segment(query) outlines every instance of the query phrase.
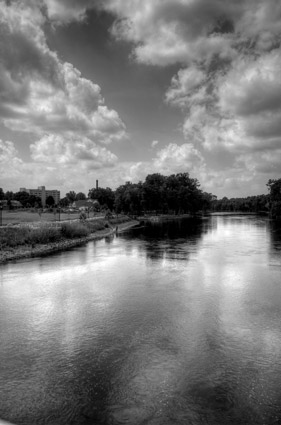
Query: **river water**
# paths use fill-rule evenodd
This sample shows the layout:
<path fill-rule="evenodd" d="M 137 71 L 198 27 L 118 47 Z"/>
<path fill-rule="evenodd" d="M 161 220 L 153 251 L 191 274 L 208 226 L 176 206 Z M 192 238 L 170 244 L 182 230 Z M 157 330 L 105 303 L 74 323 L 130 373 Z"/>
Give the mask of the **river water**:
<path fill-rule="evenodd" d="M 94 424 L 166 425 L 171 424 L 199 425 L 216 424 L 281 424 L 281 232 L 276 224 L 259 216 L 212 216 L 192 225 L 190 221 L 180 221 L 134 229 L 106 239 L 89 243 L 85 246 L 43 258 L 20 261 L 0 266 L 0 418 L 19 424 L 53 424 L 57 425 Z"/>

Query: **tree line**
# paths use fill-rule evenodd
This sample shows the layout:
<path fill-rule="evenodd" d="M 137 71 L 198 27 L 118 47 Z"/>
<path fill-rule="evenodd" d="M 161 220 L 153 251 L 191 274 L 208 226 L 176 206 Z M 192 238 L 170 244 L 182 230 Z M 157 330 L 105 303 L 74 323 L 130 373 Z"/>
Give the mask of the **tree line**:
<path fill-rule="evenodd" d="M 90 189 L 88 193 L 88 198 L 98 201 L 101 207 L 118 213 L 122 212 L 136 215 L 144 213 L 162 213 L 166 214 L 195 213 L 200 210 L 205 210 L 210 208 L 212 195 L 201 190 L 199 181 L 195 178 L 191 178 L 188 173 L 180 173 L 167 176 L 157 173 L 147 175 L 144 182 L 141 181 L 135 184 L 128 182 L 120 186 L 114 191 L 110 187 L 104 188 L 100 187 Z M 23 207 L 42 207 L 40 198 L 36 197 L 25 192 L 18 192 L 14 193 L 10 191 L 5 193 L 0 187 L 0 201 L 4 199 L 9 200 L 16 200 L 20 201 Z M 81 192 L 70 191 L 60 201 L 59 206 L 66 207 L 73 204 L 74 201 L 86 199 L 86 195 Z M 47 198 L 46 204 L 53 207 L 54 201 Z"/>
<path fill-rule="evenodd" d="M 127 182 L 123 185 L 120 185 L 114 192 L 110 187 L 102 188 L 103 187 L 89 189 L 88 198 L 98 201 L 100 207 L 118 213 L 122 212 L 137 215 L 145 213 L 166 214 L 170 214 L 195 213 L 199 211 L 205 211 L 254 212 L 258 213 L 263 212 L 269 212 L 273 218 L 281 218 L 281 179 L 270 179 L 267 184 L 269 193 L 255 196 L 232 198 L 223 197 L 222 199 L 218 199 L 210 193 L 204 192 L 200 189 L 200 182 L 195 178 L 191 178 L 188 173 L 181 173 L 165 176 L 159 173 L 154 173 L 147 176 L 145 180 L 137 183 Z M 9 204 L 12 200 L 16 200 L 20 201 L 23 207 L 29 207 L 42 208 L 41 198 L 24 192 L 18 192 L 14 193 L 11 191 L 4 192 L 0 187 L 0 200 L 7 200 Z M 86 194 L 82 192 L 69 191 L 60 201 L 59 206 L 66 207 L 72 205 L 74 201 L 83 200 L 87 199 Z M 54 205 L 54 198 L 50 199 L 46 198 L 46 204 L 50 206 Z"/>

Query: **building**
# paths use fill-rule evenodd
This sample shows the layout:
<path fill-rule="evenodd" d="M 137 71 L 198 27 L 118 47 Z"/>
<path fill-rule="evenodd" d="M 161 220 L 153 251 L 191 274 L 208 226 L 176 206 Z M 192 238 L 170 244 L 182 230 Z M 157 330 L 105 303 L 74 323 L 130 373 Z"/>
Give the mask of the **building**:
<path fill-rule="evenodd" d="M 39 186 L 38 189 L 32 189 L 20 188 L 20 191 L 26 192 L 30 195 L 34 195 L 40 197 L 42 204 L 43 207 L 45 207 L 46 203 L 46 199 L 50 196 L 52 196 L 54 200 L 56 205 L 59 203 L 60 199 L 60 191 L 56 190 L 46 190 L 45 186 Z"/>

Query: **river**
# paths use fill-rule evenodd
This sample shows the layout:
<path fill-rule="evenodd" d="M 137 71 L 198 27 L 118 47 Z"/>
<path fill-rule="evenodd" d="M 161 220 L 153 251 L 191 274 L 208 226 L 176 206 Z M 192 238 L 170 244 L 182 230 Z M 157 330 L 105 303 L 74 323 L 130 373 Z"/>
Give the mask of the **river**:
<path fill-rule="evenodd" d="M 281 424 L 281 234 L 277 225 L 266 218 L 254 216 L 222 215 L 209 217 L 200 222 L 191 224 L 188 220 L 146 226 L 47 257 L 19 261 L 0 266 L 0 418 L 20 425 L 45 424 L 61 425 L 90 424 L 168 425 L 173 424 L 210 425 L 217 424 L 266 425 Z"/>

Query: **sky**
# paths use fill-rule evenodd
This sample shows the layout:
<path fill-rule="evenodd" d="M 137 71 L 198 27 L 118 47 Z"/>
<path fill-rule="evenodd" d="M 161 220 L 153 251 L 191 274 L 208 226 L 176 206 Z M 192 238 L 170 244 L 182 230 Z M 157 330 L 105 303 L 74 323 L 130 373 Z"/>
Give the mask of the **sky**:
<path fill-rule="evenodd" d="M 281 0 L 0 0 L 0 186 L 5 190 L 18 191 L 20 187 L 33 188 L 43 185 L 48 189 L 59 189 L 62 197 L 71 190 L 87 193 L 99 180 L 99 186 L 115 188 L 127 181 L 136 183 L 152 173 L 171 174 L 188 172 L 191 177 L 199 180 L 202 190 L 218 196 L 236 197 L 267 193 L 267 180 L 281 177 Z"/>

